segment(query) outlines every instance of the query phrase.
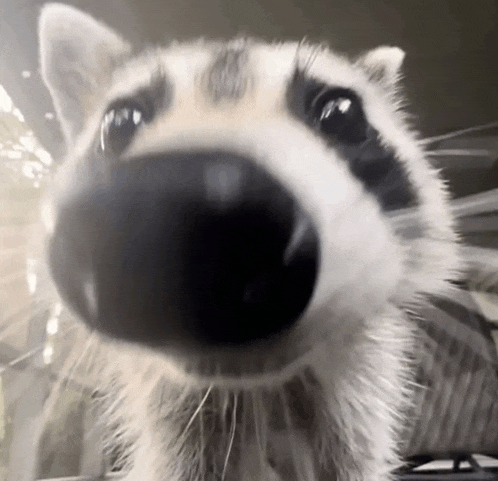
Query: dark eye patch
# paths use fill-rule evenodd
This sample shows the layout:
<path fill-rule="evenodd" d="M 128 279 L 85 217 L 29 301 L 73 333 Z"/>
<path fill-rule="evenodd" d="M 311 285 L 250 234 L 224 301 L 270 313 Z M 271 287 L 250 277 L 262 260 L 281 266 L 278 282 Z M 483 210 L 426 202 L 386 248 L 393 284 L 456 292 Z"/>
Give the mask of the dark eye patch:
<path fill-rule="evenodd" d="M 123 97 L 111 101 L 102 117 L 100 130 L 96 145 L 98 153 L 108 157 L 119 157 L 130 143 L 138 129 L 144 124 L 149 123 L 155 118 L 157 114 L 168 109 L 172 103 L 174 91 L 173 85 L 160 67 L 151 75 L 149 83 Z"/>
<path fill-rule="evenodd" d="M 100 148 L 106 157 L 118 157 L 126 148 L 132 140 L 136 132 L 141 125 L 151 120 L 153 115 L 150 109 L 134 100 L 122 100 L 109 108 L 101 123 L 100 142 Z"/>
<path fill-rule="evenodd" d="M 376 196 L 384 211 L 391 211 L 409 207 L 416 205 L 416 197 L 403 166 L 396 158 L 392 151 L 383 147 L 376 131 L 370 127 L 368 138 L 359 145 L 349 146 L 341 145 L 337 147 L 342 156 L 348 160 L 351 172 L 364 183 L 367 190 Z"/>
<path fill-rule="evenodd" d="M 383 146 L 378 133 L 368 122 L 360 99 L 356 93 L 350 89 L 327 85 L 315 79 L 306 77 L 300 70 L 296 72 L 287 90 L 287 103 L 292 114 L 314 131 L 347 160 L 352 174 L 361 180 L 368 191 L 375 195 L 385 212 L 413 206 L 417 201 L 406 172 L 392 150 Z"/>

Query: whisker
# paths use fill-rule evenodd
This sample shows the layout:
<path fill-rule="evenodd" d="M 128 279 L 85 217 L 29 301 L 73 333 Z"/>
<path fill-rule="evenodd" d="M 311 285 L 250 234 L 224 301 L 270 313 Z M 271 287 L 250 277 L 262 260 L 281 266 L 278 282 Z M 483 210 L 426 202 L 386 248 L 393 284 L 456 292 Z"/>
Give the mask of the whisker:
<path fill-rule="evenodd" d="M 227 435 L 227 422 L 228 396 L 228 392 L 225 391 L 221 392 L 217 391 L 220 397 L 218 412 L 220 416 L 221 422 L 221 437 L 224 441 Z"/>
<path fill-rule="evenodd" d="M 200 447 L 201 449 L 199 455 L 199 473 L 202 479 L 205 472 L 205 461 L 206 441 L 204 428 L 205 426 L 204 414 L 204 410 L 200 409 L 198 417 L 199 423 L 199 427 Z M 204 403 L 205 403 L 207 399 L 206 395 L 203 397 L 205 398 Z M 209 395 L 209 391 L 207 394 Z M 202 404 L 202 399 L 201 402 Z"/>
<path fill-rule="evenodd" d="M 92 331 L 88 336 L 83 349 L 80 353 L 80 355 L 73 364 L 72 368 L 68 371 L 67 376 L 67 380 L 71 381 L 72 380 L 77 369 L 82 368 L 84 373 L 89 374 L 92 372 L 92 364 L 91 364 L 98 355 L 98 350 L 99 346 L 98 341 L 98 335 L 96 331 Z M 78 327 L 77 325 L 74 325 L 74 329 Z M 97 355 L 92 355 L 92 348 L 93 349 L 93 353 Z"/>
<path fill-rule="evenodd" d="M 497 152 L 495 150 L 481 149 L 440 149 L 436 150 L 429 150 L 425 153 L 431 156 L 454 156 L 456 157 L 463 156 L 467 157 L 468 156 L 484 157 L 491 158 L 493 162 L 495 161 Z"/>
<path fill-rule="evenodd" d="M 498 210 L 498 188 L 481 193 L 476 194 L 453 200 L 449 203 L 452 212 L 457 218 L 461 218 L 474 215 L 478 215 L 492 213 Z M 408 208 L 391 212 L 386 214 L 390 221 L 391 225 L 409 238 L 420 236 L 421 232 L 416 230 L 420 228 L 421 215 L 417 208 Z M 482 231 L 487 230 L 496 230 L 497 221 L 495 215 L 490 218 L 478 220 L 468 221 L 466 230 L 471 231 L 474 227 Z"/>
<path fill-rule="evenodd" d="M 441 298 L 450 301 L 459 305 L 467 309 L 467 310 L 472 311 L 476 309 L 476 306 L 472 299 L 469 295 L 468 291 L 455 286 L 456 287 L 450 287 L 442 292 L 438 293 L 438 299 Z M 423 315 L 419 320 L 424 321 Z M 417 313 L 416 316 L 420 316 Z"/>
<path fill-rule="evenodd" d="M 310 54 L 308 58 L 304 68 L 304 72 L 308 72 L 311 68 L 318 56 L 321 51 L 323 50 L 324 46 L 323 44 L 319 44 L 315 46 L 313 50 Z"/>
<path fill-rule="evenodd" d="M 233 447 L 235 436 L 236 429 L 236 425 L 237 407 L 238 397 L 237 393 L 233 393 L 234 400 L 233 398 L 232 419 L 230 433 L 229 445 L 228 446 L 221 478 L 224 481 L 228 465 L 230 455 Z"/>
<path fill-rule="evenodd" d="M 302 446 L 298 446 L 296 432 L 293 426 L 291 413 L 284 386 L 279 390 L 286 429 L 288 433 L 289 444 L 291 451 L 292 459 L 297 479 L 304 481 L 310 481 L 315 478 L 312 473 L 314 469 L 309 464 L 308 456 L 301 452 Z"/>
<path fill-rule="evenodd" d="M 314 45 L 309 55 L 303 63 L 300 56 L 302 46 L 307 44 L 306 43 L 304 38 L 299 44 L 296 51 L 296 64 L 297 70 L 305 74 L 308 72 L 318 56 L 320 52 L 324 50 L 326 44 L 322 43 Z"/>
<path fill-rule="evenodd" d="M 210 394 L 213 387 L 212 383 L 208 387 L 205 394 L 188 422 L 181 435 L 182 439 L 184 437 L 194 421 L 206 402 Z"/>
<path fill-rule="evenodd" d="M 294 71 L 300 71 L 301 69 L 301 64 L 300 66 L 301 60 L 301 51 L 307 44 L 307 39 L 305 35 L 299 42 L 296 48 L 296 52 L 295 53 L 293 63 L 294 61 Z"/>
<path fill-rule="evenodd" d="M 472 233 L 493 232 L 498 231 L 498 214 L 497 214 L 480 217 L 466 217 L 461 220 L 459 224 L 458 231 L 461 233 Z M 498 251 L 496 255 L 498 256 Z"/>
<path fill-rule="evenodd" d="M 463 197 L 452 201 L 451 204 L 451 209 L 454 215 L 461 217 L 489 213 L 498 210 L 498 188 L 497 188 L 481 193 Z"/>
<path fill-rule="evenodd" d="M 264 425 L 265 421 L 263 414 L 262 401 L 261 396 L 262 396 L 261 392 L 257 391 L 251 391 L 252 402 L 254 422 L 255 438 L 258 449 L 260 456 L 260 465 L 262 472 L 264 468 L 266 463 L 267 440 L 266 437 L 266 429 Z"/>
<path fill-rule="evenodd" d="M 240 437 L 240 443 L 242 446 L 246 445 L 247 433 L 247 429 L 248 417 L 246 411 L 246 409 L 249 404 L 248 397 L 249 397 L 248 392 L 244 390 L 241 395 L 242 395 L 242 419 Z"/>
<path fill-rule="evenodd" d="M 20 363 L 32 357 L 33 357 L 43 351 L 44 347 L 45 346 L 39 346 L 35 348 L 20 356 L 19 356 L 15 359 L 3 365 L 0 369 L 0 375 L 7 371 L 8 370 L 14 368 Z"/>
<path fill-rule="evenodd" d="M 285 427 L 288 433 L 288 438 L 291 451 L 294 468 L 298 479 L 301 479 L 299 465 L 298 467 L 297 460 L 298 454 L 296 450 L 294 435 L 292 428 L 292 423 L 289 408 L 287 401 L 284 386 L 279 391 L 280 401 L 281 399 L 282 408 L 284 416 Z"/>
<path fill-rule="evenodd" d="M 426 138 L 420 142 L 424 145 L 430 144 L 432 143 L 455 138 L 460 137 L 467 134 L 480 132 L 493 129 L 498 127 L 498 120 L 493 122 L 472 127 L 468 128 L 459 130 L 445 134 L 440 135 Z"/>
<path fill-rule="evenodd" d="M 49 421 L 49 417 L 52 413 L 58 400 L 60 399 L 64 389 L 69 383 L 72 378 L 74 372 L 84 358 L 89 352 L 91 345 L 96 346 L 92 343 L 96 339 L 95 333 L 92 332 L 87 339 L 82 350 L 80 351 L 74 350 L 66 361 L 59 373 L 59 381 L 55 384 L 44 405 L 42 416 L 42 422 L 45 427 Z"/>
<path fill-rule="evenodd" d="M 493 149 L 474 149 L 470 148 L 440 149 L 426 151 L 427 156 L 432 159 L 437 167 L 450 171 L 454 169 L 461 171 L 473 169 L 492 169 L 498 156 L 498 146 Z"/>
<path fill-rule="evenodd" d="M 226 419 L 230 406 L 230 396 L 229 392 L 225 391 L 223 393 L 223 401 L 221 410 L 222 412 L 223 419 Z"/>

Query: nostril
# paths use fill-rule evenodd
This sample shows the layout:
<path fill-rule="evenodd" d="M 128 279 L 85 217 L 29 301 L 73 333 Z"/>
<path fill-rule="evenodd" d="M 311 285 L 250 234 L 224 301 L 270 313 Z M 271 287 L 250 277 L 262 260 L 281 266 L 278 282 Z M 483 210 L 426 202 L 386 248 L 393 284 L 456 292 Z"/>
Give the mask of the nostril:
<path fill-rule="evenodd" d="M 296 221 L 288 242 L 283 252 L 279 264 L 272 269 L 259 274 L 251 281 L 247 283 L 244 293 L 243 301 L 249 305 L 259 305 L 268 307 L 273 303 L 280 309 L 284 308 L 290 297 L 294 297 L 289 306 L 299 298 L 303 304 L 309 299 L 314 284 L 318 251 L 316 234 L 308 216 L 301 212 L 296 217 Z M 283 305 L 278 305 L 279 301 Z"/>
<path fill-rule="evenodd" d="M 207 221 L 205 227 L 192 236 L 188 250 L 193 257 L 186 263 L 192 267 L 186 277 L 188 284 L 185 291 L 193 293 L 190 306 L 194 311 L 193 318 L 200 320 L 188 329 L 206 344 L 243 344 L 284 332 L 298 320 L 311 298 L 316 280 L 319 257 L 318 240 L 317 234 L 308 216 L 301 212 L 297 215 L 287 216 L 292 212 L 282 212 L 281 218 L 288 217 L 285 222 L 277 221 L 263 209 L 258 212 L 244 210 L 236 215 Z"/>

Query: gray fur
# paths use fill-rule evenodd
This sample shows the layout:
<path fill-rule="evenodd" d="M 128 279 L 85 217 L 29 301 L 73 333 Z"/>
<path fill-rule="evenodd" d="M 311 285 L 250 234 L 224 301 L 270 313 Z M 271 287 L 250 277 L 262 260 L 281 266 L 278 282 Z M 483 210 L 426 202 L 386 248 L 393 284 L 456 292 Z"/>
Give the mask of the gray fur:
<path fill-rule="evenodd" d="M 244 41 L 230 44 L 223 48 L 221 52 L 217 54 L 212 64 L 206 73 L 205 82 L 206 92 L 215 104 L 224 101 L 235 101 L 241 98 L 245 93 L 248 87 L 249 81 L 247 68 L 248 56 Z"/>

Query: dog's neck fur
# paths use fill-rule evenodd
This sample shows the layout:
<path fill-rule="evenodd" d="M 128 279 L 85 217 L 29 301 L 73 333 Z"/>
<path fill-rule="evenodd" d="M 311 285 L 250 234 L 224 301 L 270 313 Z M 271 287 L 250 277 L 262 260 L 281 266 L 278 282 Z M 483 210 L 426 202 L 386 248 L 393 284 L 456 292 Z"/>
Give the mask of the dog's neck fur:
<path fill-rule="evenodd" d="M 411 369 L 407 357 L 413 341 L 404 312 L 389 307 L 375 322 L 375 326 L 347 340 L 340 355 L 326 342 L 317 347 L 309 363 L 304 363 L 292 378 L 265 386 L 251 388 L 210 385 L 203 387 L 164 375 L 154 362 L 133 363 L 133 358 L 112 344 L 102 346 L 117 362 L 112 371 L 114 380 L 118 378 L 106 417 L 127 428 L 121 443 L 133 447 L 128 454 L 130 472 L 125 479 L 131 481 L 138 479 L 151 480 L 221 479 L 232 480 L 341 480 L 388 479 L 393 469 L 400 466 L 400 445 L 394 440 L 406 433 L 406 422 L 400 423 L 410 408 L 410 391 Z M 142 386 L 139 393 L 135 388 L 136 384 Z"/>

